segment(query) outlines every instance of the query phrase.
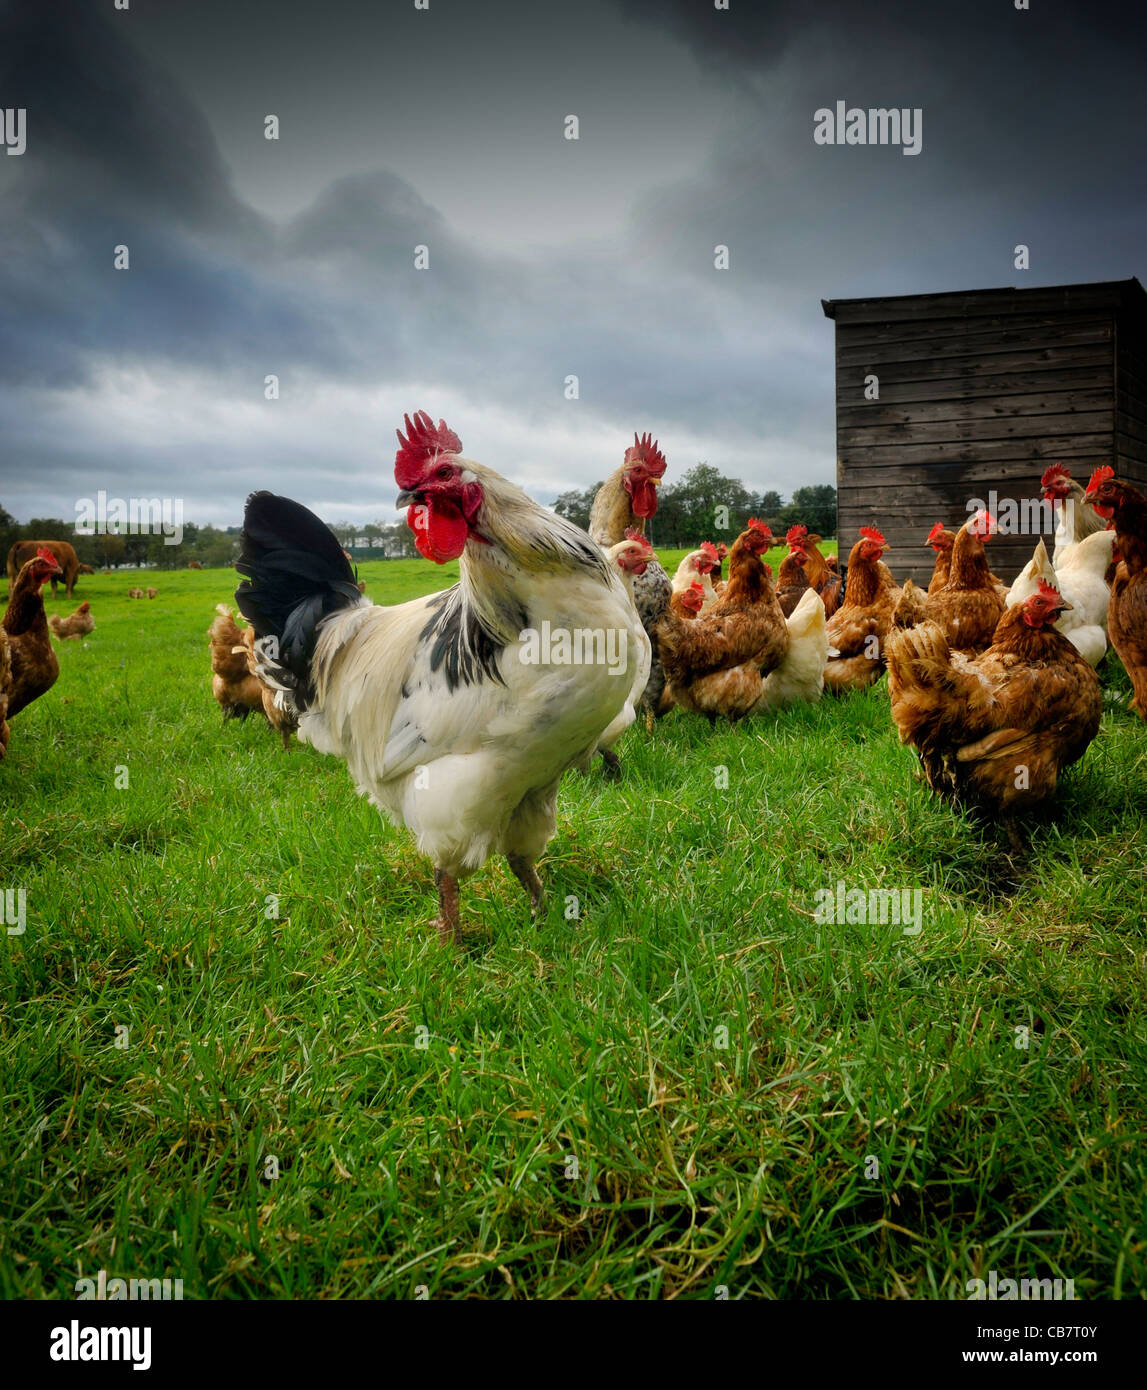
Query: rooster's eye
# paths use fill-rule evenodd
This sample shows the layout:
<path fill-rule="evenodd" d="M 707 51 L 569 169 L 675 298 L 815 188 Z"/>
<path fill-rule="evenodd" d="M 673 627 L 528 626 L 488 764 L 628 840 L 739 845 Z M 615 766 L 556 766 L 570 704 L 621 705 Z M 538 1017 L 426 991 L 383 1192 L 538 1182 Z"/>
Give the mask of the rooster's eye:
<path fill-rule="evenodd" d="M 438 477 L 443 480 L 450 478 L 452 470 L 447 466 L 443 466 L 438 469 Z"/>

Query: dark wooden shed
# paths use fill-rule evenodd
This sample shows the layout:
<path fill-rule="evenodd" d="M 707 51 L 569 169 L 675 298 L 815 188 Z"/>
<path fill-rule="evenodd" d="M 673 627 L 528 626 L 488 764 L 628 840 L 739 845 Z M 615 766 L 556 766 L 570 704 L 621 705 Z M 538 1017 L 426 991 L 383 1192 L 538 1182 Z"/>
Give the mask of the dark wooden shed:
<path fill-rule="evenodd" d="M 938 519 L 955 530 L 967 517 L 970 498 L 1023 501 L 1040 498 L 1040 476 L 1048 464 L 1061 459 L 1084 486 L 1094 466 L 1111 462 L 1119 476 L 1147 490 L 1147 294 L 1137 279 L 1120 281 L 1026 289 L 1011 288 L 878 298 L 822 301 L 825 315 L 835 320 L 838 534 L 845 555 L 863 524 L 878 524 L 891 545 L 887 560 L 898 579 L 928 580 L 934 557 L 924 540 Z M 1010 580 L 1030 558 L 1037 535 L 1000 533 L 988 549 L 993 569 Z M 877 399 L 865 399 L 866 380 L 876 376 Z"/>

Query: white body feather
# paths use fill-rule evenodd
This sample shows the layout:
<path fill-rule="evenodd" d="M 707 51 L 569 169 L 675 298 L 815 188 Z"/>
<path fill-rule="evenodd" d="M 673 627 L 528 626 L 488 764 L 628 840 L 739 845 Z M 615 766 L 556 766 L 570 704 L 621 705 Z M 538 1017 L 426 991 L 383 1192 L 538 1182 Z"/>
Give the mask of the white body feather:
<path fill-rule="evenodd" d="M 808 588 L 787 620 L 790 644 L 781 662 L 765 679 L 762 694 L 751 712 L 757 714 L 787 705 L 804 701 L 815 703 L 821 699 L 824 683 L 824 672 L 829 650 L 824 603 L 815 590 Z"/>
<path fill-rule="evenodd" d="M 435 865 L 458 879 L 474 871 L 494 852 L 537 859 L 554 832 L 557 787 L 565 769 L 586 764 L 600 742 L 612 741 L 635 719 L 634 705 L 649 674 L 650 644 L 619 574 L 561 558 L 563 545 L 585 534 L 551 516 L 499 479 L 511 496 L 495 496 L 490 471 L 473 466 L 487 489 L 489 507 L 506 510 L 498 529 L 505 535 L 518 519 L 523 523 L 523 560 L 515 560 L 512 544 L 467 542 L 455 599 L 504 643 L 497 663 L 504 685 L 489 676 L 450 689 L 444 668 L 431 669 L 436 634 L 421 635 L 443 601 L 441 593 L 387 609 L 363 602 L 329 618 L 321 628 L 311 666 L 316 695 L 299 722 L 299 740 L 345 760 L 357 787 L 396 823 L 407 826 Z M 531 664 L 512 613 L 527 614 L 527 629 L 615 631 L 619 660 L 611 671 L 607 664 Z M 531 545 L 542 528 L 557 532 L 557 559 Z"/>

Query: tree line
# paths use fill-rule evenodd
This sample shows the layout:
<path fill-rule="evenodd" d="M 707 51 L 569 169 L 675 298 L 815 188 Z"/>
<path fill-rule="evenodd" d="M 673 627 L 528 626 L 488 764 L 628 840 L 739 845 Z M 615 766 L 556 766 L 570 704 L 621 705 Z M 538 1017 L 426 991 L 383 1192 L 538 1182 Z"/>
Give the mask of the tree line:
<path fill-rule="evenodd" d="M 728 478 L 706 463 L 698 463 L 678 481 L 660 488 L 658 511 L 645 528 L 653 543 L 667 548 L 693 547 L 703 539 L 731 542 L 753 515 L 765 521 L 778 539 L 797 522 L 826 538 L 836 535 L 836 489 L 829 484 L 798 487 L 787 505 L 776 489 L 754 494 L 740 480 Z M 238 554 L 240 527 L 220 528 L 184 523 L 182 544 L 169 546 L 162 535 L 77 535 L 74 524 L 51 518 L 35 518 L 21 525 L 0 504 L 0 553 L 4 558 L 12 544 L 22 539 L 51 539 L 71 542 L 81 562 L 103 569 L 144 565 L 165 569 L 183 568 L 193 560 L 208 568 L 231 565 Z M 375 558 L 414 558 L 417 554 L 413 535 L 405 521 L 380 521 L 364 524 L 345 521 L 327 524 L 341 545 L 356 560 Z M 587 530 L 591 506 L 601 482 L 585 489 L 565 491 L 554 501 L 553 511 Z"/>
<path fill-rule="evenodd" d="M 702 461 L 687 471 L 678 482 L 660 487 L 657 513 L 646 525 L 646 532 L 653 544 L 668 548 L 693 547 L 704 539 L 729 543 L 746 527 L 750 515 L 766 522 L 776 537 L 781 538 L 793 524 L 800 524 L 827 539 L 836 536 L 836 488 L 829 484 L 798 487 L 787 505 L 778 490 L 754 493 L 740 480 L 726 477 L 716 468 Z M 587 530 L 591 506 L 601 482 L 583 490 L 572 490 L 562 493 L 552 505 L 555 512 Z"/>

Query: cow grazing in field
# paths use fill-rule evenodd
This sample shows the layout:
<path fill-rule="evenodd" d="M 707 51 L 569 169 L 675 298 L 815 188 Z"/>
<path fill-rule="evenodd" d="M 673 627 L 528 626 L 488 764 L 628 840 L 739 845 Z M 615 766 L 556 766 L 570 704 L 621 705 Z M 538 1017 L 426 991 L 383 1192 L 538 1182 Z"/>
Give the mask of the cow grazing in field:
<path fill-rule="evenodd" d="M 154 587 L 148 587 L 146 591 L 147 598 L 150 600 L 157 598 L 157 589 Z"/>
<path fill-rule="evenodd" d="M 13 544 L 9 551 L 7 559 L 7 574 L 10 595 L 17 575 L 24 564 L 42 549 L 46 549 L 53 555 L 61 569 L 67 599 L 72 597 L 77 576 L 81 573 L 93 574 L 92 568 L 79 562 L 74 548 L 69 542 L 54 540 L 22 540 Z M 58 576 L 53 576 L 51 581 L 53 598 L 56 594 Z"/>
<path fill-rule="evenodd" d="M 190 560 L 187 565 L 188 569 L 196 570 L 200 570 L 203 568 L 202 563 L 196 560 Z"/>

